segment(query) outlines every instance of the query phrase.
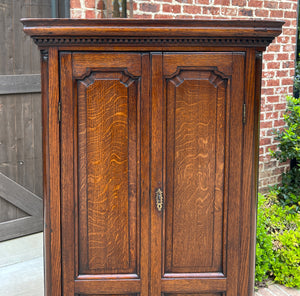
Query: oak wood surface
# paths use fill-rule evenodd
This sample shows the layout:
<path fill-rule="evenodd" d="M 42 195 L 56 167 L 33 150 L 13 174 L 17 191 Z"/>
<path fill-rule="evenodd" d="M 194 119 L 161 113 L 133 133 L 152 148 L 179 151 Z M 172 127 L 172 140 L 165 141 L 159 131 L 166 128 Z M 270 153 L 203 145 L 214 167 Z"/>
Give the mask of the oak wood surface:
<path fill-rule="evenodd" d="M 120 20 L 116 19 L 87 20 L 73 19 L 22 19 L 21 21 L 25 27 L 25 32 L 30 35 L 36 35 L 41 36 L 46 35 L 57 36 L 66 34 L 69 36 L 73 35 L 82 36 L 104 35 L 113 36 L 195 36 L 221 36 L 225 37 L 232 36 L 246 36 L 265 37 L 269 36 L 273 37 L 274 34 L 280 34 L 283 21 L 237 20 L 152 20 L 124 19 Z M 86 29 L 88 26 L 89 30 Z"/>
<path fill-rule="evenodd" d="M 257 175 L 257 155 L 258 113 L 261 64 L 257 54 L 280 33 L 282 22 L 242 21 L 139 21 L 107 20 L 103 21 L 25 20 L 25 31 L 33 37 L 42 50 L 49 51 L 49 64 L 43 61 L 44 123 L 46 205 L 46 223 L 52 227 L 46 234 L 47 295 L 170 295 L 249 296 L 253 290 L 255 195 L 255 179 Z M 158 189 L 163 191 L 164 205 L 160 211 L 157 207 L 155 197 Z M 59 132 L 57 118 L 59 97 L 62 110 Z M 247 117 L 243 118 L 244 103 Z M 59 164 L 59 146 L 61 160 Z"/>

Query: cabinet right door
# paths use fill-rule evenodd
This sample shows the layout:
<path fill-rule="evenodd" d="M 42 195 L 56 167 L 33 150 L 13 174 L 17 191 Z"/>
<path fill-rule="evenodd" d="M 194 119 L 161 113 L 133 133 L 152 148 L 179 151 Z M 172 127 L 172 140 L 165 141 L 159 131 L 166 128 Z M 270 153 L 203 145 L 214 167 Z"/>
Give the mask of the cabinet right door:
<path fill-rule="evenodd" d="M 152 54 L 152 88 L 151 185 L 151 276 L 150 295 L 185 296 L 238 296 L 238 275 L 248 266 L 241 266 L 239 259 L 241 253 L 240 246 L 241 203 L 243 198 L 249 198 L 241 193 L 242 176 L 243 120 L 245 54 L 241 53 L 156 53 Z M 161 211 L 157 193 L 163 191 L 164 205 Z"/>

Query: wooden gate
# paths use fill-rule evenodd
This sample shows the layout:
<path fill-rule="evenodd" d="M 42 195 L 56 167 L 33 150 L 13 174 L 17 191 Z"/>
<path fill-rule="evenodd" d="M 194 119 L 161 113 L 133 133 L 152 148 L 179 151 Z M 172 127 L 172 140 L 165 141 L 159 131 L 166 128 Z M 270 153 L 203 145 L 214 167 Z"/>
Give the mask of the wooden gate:
<path fill-rule="evenodd" d="M 42 174 L 42 150 L 41 127 L 41 110 L 39 52 L 31 40 L 23 33 L 20 19 L 24 17 L 51 17 L 51 0 L 2 0 L 0 4 L 0 30 L 1 34 L 0 43 L 0 163 L 0 241 L 6 240 L 41 231 L 43 227 L 42 216 L 42 193 L 43 189 Z"/>

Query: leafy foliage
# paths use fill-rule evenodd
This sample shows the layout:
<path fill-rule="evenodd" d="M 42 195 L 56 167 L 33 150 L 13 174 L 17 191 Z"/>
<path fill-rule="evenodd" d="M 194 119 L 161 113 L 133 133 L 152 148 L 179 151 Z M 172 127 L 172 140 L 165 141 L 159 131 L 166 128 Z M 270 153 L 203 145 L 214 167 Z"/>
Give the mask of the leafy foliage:
<path fill-rule="evenodd" d="M 262 282 L 268 278 L 271 268 L 274 257 L 272 246 L 272 239 L 270 235 L 266 231 L 268 223 L 267 218 L 264 214 L 266 205 L 266 197 L 262 195 L 259 195 L 258 202 L 257 224 L 256 241 L 256 259 L 255 282 Z"/>
<path fill-rule="evenodd" d="M 275 131 L 276 137 L 275 139 L 280 141 L 278 145 L 278 151 L 271 151 L 271 155 L 281 162 L 285 162 L 291 160 L 293 164 L 288 172 L 282 174 L 282 181 L 280 185 L 276 185 L 273 189 L 277 192 L 279 200 L 283 206 L 287 205 L 293 207 L 294 212 L 299 211 L 300 207 L 300 98 L 287 97 L 287 109 L 284 116 L 284 120 L 287 126 L 283 131 Z"/>
<path fill-rule="evenodd" d="M 300 213 L 295 212 L 293 207 L 287 206 L 282 207 L 278 200 L 275 192 L 270 192 L 268 196 L 259 195 L 258 202 L 257 238 L 256 253 L 256 281 L 259 282 L 270 276 L 277 282 L 285 285 L 289 287 L 300 287 Z"/>

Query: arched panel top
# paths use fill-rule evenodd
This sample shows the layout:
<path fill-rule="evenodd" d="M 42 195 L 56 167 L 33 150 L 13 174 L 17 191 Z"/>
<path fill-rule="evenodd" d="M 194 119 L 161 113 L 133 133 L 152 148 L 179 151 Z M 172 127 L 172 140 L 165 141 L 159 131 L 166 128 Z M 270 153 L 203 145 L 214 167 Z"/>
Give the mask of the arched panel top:
<path fill-rule="evenodd" d="M 228 80 L 228 77 L 221 72 L 216 69 L 216 67 L 209 68 L 209 67 L 204 68 L 198 67 L 193 67 L 193 69 L 186 68 L 182 68 L 178 67 L 177 70 L 172 76 L 173 77 L 168 80 L 171 82 L 177 87 L 178 86 L 186 80 L 208 80 L 216 89 L 219 85 L 224 84 L 226 84 Z"/>
<path fill-rule="evenodd" d="M 135 80 L 133 76 L 129 74 L 127 70 L 119 69 L 114 69 L 114 71 L 107 71 L 107 69 L 88 69 L 88 70 L 84 76 L 78 81 L 83 84 L 87 87 L 94 84 L 96 80 L 108 80 L 106 79 L 113 80 L 119 80 L 120 82 L 121 83 L 127 87 L 129 87 Z"/>

